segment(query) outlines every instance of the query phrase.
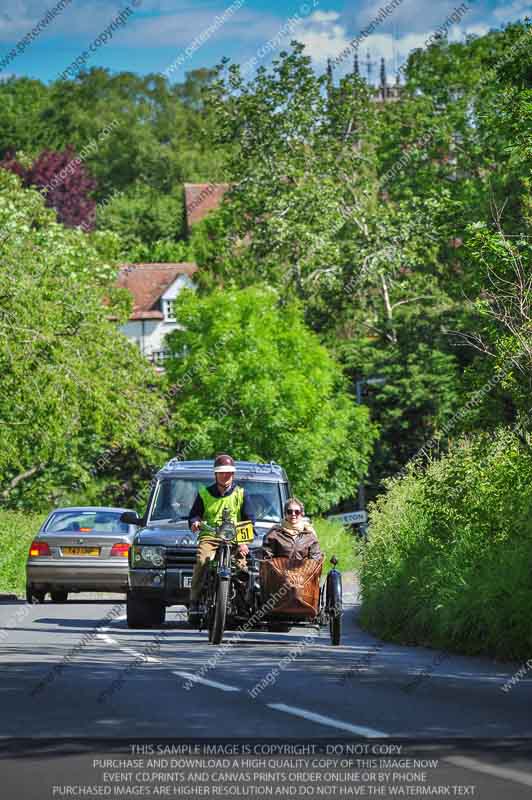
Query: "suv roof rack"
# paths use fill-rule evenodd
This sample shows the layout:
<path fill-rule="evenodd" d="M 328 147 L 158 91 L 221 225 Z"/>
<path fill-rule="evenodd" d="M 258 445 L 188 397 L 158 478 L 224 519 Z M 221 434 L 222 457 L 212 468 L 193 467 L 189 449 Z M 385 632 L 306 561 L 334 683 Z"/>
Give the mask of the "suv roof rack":
<path fill-rule="evenodd" d="M 165 464 L 160 471 L 166 473 L 195 472 L 212 472 L 214 467 L 214 459 L 204 460 L 185 461 L 178 458 L 174 457 Z M 237 478 L 239 473 L 249 473 L 266 474 L 285 477 L 283 468 L 274 461 L 264 463 L 247 461 L 236 461 Z"/>

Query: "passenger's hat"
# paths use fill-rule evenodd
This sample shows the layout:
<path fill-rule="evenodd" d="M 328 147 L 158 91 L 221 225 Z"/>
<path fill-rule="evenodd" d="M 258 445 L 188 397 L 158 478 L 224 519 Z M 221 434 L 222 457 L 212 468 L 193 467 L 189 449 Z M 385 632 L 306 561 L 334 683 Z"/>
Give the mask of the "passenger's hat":
<path fill-rule="evenodd" d="M 226 454 L 221 454 L 216 457 L 214 463 L 214 473 L 223 472 L 236 472 L 235 462 L 233 458 Z"/>

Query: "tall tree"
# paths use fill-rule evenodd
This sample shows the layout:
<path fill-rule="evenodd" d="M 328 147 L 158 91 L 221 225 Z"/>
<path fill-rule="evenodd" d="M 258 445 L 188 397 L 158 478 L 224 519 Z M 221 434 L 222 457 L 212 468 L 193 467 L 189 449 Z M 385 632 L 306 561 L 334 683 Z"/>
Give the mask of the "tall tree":
<path fill-rule="evenodd" d="M 0 166 L 18 175 L 26 187 L 32 186 L 40 190 L 44 197 L 46 205 L 55 210 L 59 221 L 68 227 L 82 226 L 86 229 L 92 229 L 96 202 L 91 196 L 96 187 L 96 182 L 89 174 L 83 163 L 79 161 L 73 148 L 68 148 L 63 152 L 43 151 L 31 166 L 27 168 L 10 154 L 1 162 Z"/>
<path fill-rule="evenodd" d="M 174 388 L 173 429 L 178 454 L 191 458 L 229 449 L 236 458 L 279 462 L 286 468 L 296 492 L 301 492 L 310 511 L 324 511 L 342 499 L 350 496 L 358 480 L 366 470 L 376 433 L 368 418 L 367 410 L 356 405 L 348 392 L 342 370 L 304 323 L 302 313 L 296 304 L 282 304 L 278 293 L 269 288 L 254 287 L 233 291 L 216 290 L 200 300 L 194 292 L 184 291 L 177 300 L 176 315 L 185 330 L 171 335 L 171 349 L 174 355 L 167 363 L 168 376 Z"/>
<path fill-rule="evenodd" d="M 117 245 L 110 234 L 93 233 L 89 239 L 82 231 L 62 227 L 34 189 L 22 189 L 18 177 L 0 169 L 0 256 L 2 276 L 0 297 L 0 493 L 3 506 L 39 509 L 48 507 L 60 497 L 124 500 L 128 493 L 132 496 L 166 455 L 164 427 L 159 420 L 166 414 L 163 396 L 152 391 L 158 382 L 152 368 L 116 327 L 129 316 L 130 300 L 113 288 L 117 270 L 109 259 Z"/>

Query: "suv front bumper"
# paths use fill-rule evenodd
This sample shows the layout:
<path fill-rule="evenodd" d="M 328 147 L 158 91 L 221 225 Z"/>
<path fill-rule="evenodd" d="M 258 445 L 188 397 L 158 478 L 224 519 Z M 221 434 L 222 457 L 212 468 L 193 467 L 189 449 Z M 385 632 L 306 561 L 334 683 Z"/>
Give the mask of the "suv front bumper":
<path fill-rule="evenodd" d="M 130 591 L 139 592 L 148 596 L 164 599 L 168 603 L 189 603 L 192 569 L 188 568 L 178 569 L 135 569 L 129 571 L 128 582 Z"/>

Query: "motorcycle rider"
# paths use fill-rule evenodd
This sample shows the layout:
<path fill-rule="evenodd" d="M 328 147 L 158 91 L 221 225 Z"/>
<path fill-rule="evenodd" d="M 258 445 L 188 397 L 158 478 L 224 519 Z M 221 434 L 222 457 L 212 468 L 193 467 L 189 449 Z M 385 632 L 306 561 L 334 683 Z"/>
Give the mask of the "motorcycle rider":
<path fill-rule="evenodd" d="M 192 580 L 189 614 L 201 613 L 198 603 L 206 563 L 215 553 L 220 539 L 212 532 L 200 530 L 203 521 L 213 528 L 221 523 L 224 508 L 229 510 L 231 521 L 235 522 L 248 520 L 255 524 L 255 516 L 251 500 L 245 488 L 234 483 L 236 469 L 234 459 L 228 454 L 220 454 L 215 458 L 214 467 L 215 483 L 207 487 L 201 487 L 191 508 L 188 520 L 191 531 L 198 532 L 198 550 Z M 247 568 L 246 556 L 250 550 L 246 544 L 239 544 L 237 550 L 236 567 L 246 572 Z"/>

